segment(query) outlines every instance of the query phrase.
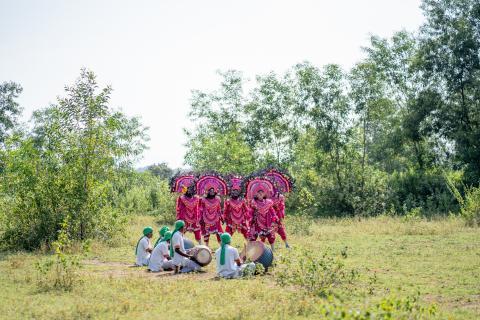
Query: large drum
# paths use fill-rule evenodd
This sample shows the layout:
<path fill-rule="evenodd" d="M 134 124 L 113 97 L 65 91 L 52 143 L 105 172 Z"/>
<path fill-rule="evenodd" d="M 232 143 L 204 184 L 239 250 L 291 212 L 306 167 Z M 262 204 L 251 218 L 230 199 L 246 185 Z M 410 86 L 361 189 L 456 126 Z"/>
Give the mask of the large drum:
<path fill-rule="evenodd" d="M 204 245 L 197 245 L 191 250 L 191 254 L 194 256 L 196 260 L 201 266 L 205 266 L 209 264 L 212 260 L 212 253 L 209 247 L 208 247 Z"/>
<path fill-rule="evenodd" d="M 185 250 L 187 250 L 191 249 L 195 246 L 193 241 L 189 240 L 191 239 L 184 238 L 184 246 Z"/>
<path fill-rule="evenodd" d="M 274 256 L 271 248 L 266 246 L 263 242 L 257 241 L 249 241 L 242 252 L 241 256 L 246 257 L 246 259 L 253 262 L 262 264 L 267 271 L 272 265 Z"/>

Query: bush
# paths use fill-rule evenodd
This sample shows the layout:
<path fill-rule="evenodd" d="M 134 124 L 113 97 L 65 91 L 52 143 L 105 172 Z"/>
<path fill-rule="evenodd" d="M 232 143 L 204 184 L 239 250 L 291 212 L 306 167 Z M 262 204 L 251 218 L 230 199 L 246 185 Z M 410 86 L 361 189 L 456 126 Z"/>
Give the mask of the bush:
<path fill-rule="evenodd" d="M 37 277 L 37 286 L 39 290 L 47 291 L 52 290 L 71 291 L 80 281 L 78 271 L 81 266 L 79 256 L 72 253 L 72 242 L 69 238 L 68 231 L 68 219 L 65 220 L 59 233 L 58 240 L 53 242 L 54 254 L 53 258 L 48 258 L 42 261 L 36 263 Z"/>
<path fill-rule="evenodd" d="M 411 169 L 404 172 L 395 172 L 389 180 L 389 193 L 388 205 L 394 208 L 395 212 L 405 214 L 416 208 L 421 208 L 422 215 L 429 216 L 439 214 L 446 214 L 451 211 L 458 212 L 458 206 L 447 185 L 442 171 L 435 169 L 424 171 L 420 171 Z M 457 184 L 460 178 L 456 178 L 454 184 Z"/>
<path fill-rule="evenodd" d="M 307 293 L 319 296 L 326 297 L 335 293 L 333 289 L 340 288 L 345 288 L 355 282 L 358 278 L 358 272 L 354 269 L 347 269 L 343 261 L 348 256 L 345 248 L 339 256 L 334 256 L 327 250 L 319 256 L 311 252 L 304 250 L 293 249 L 288 252 L 288 256 L 279 256 L 274 272 L 275 282 L 281 286 L 297 286 L 303 289 Z"/>
<path fill-rule="evenodd" d="M 453 195 L 460 205 L 460 212 L 462 216 L 466 221 L 467 225 L 472 226 L 480 226 L 480 187 L 465 187 L 465 193 L 463 197 L 461 193 L 450 178 L 446 176 L 446 180 L 449 188 Z"/>

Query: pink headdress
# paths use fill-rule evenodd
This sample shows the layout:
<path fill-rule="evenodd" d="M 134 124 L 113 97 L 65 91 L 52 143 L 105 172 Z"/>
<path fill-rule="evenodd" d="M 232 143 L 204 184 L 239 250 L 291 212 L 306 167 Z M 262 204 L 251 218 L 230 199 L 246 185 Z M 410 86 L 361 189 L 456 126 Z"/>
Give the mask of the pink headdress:
<path fill-rule="evenodd" d="M 232 191 L 233 190 L 237 190 L 241 192 L 242 194 L 242 184 L 244 179 L 241 176 L 237 175 L 231 174 L 227 177 L 227 181 L 228 191 L 230 194 Z"/>
<path fill-rule="evenodd" d="M 180 174 L 180 173 L 171 178 L 170 184 L 171 192 L 185 193 L 189 187 L 195 187 L 197 176 L 193 174 L 189 173 L 185 174 Z"/>
<path fill-rule="evenodd" d="M 287 193 L 292 191 L 294 187 L 294 182 L 290 175 L 285 171 L 280 170 L 276 168 L 269 168 L 264 171 L 264 176 L 273 182 L 274 186 L 274 192 Z"/>
<path fill-rule="evenodd" d="M 206 194 L 209 190 L 213 188 L 217 194 L 223 195 L 227 195 L 227 185 L 225 181 L 219 174 L 215 173 L 209 173 L 207 174 L 203 174 L 198 180 L 196 184 L 197 190 L 197 194 L 201 195 Z"/>
<path fill-rule="evenodd" d="M 246 197 L 248 202 L 251 202 L 259 191 L 263 190 L 267 198 L 271 198 L 274 193 L 274 188 L 273 183 L 269 180 L 262 177 L 258 177 L 254 175 L 248 178 L 244 183 L 245 188 L 246 192 Z"/>

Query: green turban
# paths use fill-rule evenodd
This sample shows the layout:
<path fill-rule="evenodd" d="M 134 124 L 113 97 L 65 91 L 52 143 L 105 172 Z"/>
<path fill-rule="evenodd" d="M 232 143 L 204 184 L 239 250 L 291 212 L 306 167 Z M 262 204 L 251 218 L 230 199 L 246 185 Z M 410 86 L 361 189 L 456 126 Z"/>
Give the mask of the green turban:
<path fill-rule="evenodd" d="M 223 233 L 221 236 L 221 248 L 220 261 L 220 265 L 224 265 L 225 263 L 225 259 L 226 245 L 231 243 L 231 235 L 227 233 Z"/>
<path fill-rule="evenodd" d="M 147 228 L 146 226 L 143 230 L 143 235 L 146 236 L 151 233 L 153 232 L 153 228 L 149 226 Z"/>
<path fill-rule="evenodd" d="M 149 234 L 153 232 L 153 228 L 149 226 L 143 229 L 143 236 L 138 240 L 135 251 L 135 255 L 137 255 L 138 247 L 140 241 L 143 237 L 148 235 Z"/>
<path fill-rule="evenodd" d="M 185 226 L 185 222 L 182 220 L 177 220 L 175 223 L 175 228 L 171 236 L 172 240 L 174 235 L 178 231 Z M 174 253 L 173 245 L 170 245 L 170 256 L 173 257 L 173 251 Z"/>
<path fill-rule="evenodd" d="M 163 241 L 165 239 L 163 239 L 166 232 L 169 231 L 169 227 L 167 226 L 162 226 L 159 231 L 159 234 L 160 236 L 155 243 L 154 247 L 156 247 L 157 246 L 159 242 Z"/>
<path fill-rule="evenodd" d="M 172 232 L 171 231 L 167 231 L 164 236 L 162 241 L 167 241 L 171 240 L 172 234 Z"/>

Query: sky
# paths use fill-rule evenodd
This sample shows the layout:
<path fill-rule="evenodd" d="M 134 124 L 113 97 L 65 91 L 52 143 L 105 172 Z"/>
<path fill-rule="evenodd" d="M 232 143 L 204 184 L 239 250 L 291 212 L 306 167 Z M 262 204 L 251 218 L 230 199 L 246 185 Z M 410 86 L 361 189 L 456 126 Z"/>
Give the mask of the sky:
<path fill-rule="evenodd" d="M 118 0 L 0 0 L 0 81 L 14 81 L 21 84 L 24 90 L 18 101 L 24 110 L 23 120 L 28 122 L 33 111 L 56 102 L 57 97 L 64 95 L 63 86 L 73 84 L 83 67 L 96 72 L 100 86 L 111 85 L 113 89 L 111 106 L 131 116 L 139 116 L 145 126 L 149 127 L 149 148 L 136 166 L 165 162 L 174 168 L 182 167 L 186 140 L 183 130 L 192 126 L 187 117 L 192 88 L 207 91 L 215 89 L 220 80 L 217 70 L 240 69 L 248 79 L 254 80 L 256 75 L 272 71 L 282 73 L 295 64 L 307 60 L 319 67 L 328 63 L 337 63 L 347 70 L 364 57 L 361 47 L 367 46 L 370 34 L 387 37 L 400 30 L 415 31 L 423 22 L 419 0 L 246 0 L 239 1 L 225 0 L 128 1 Z"/>

